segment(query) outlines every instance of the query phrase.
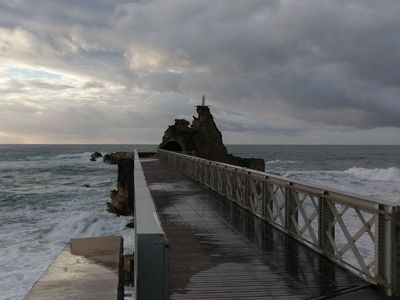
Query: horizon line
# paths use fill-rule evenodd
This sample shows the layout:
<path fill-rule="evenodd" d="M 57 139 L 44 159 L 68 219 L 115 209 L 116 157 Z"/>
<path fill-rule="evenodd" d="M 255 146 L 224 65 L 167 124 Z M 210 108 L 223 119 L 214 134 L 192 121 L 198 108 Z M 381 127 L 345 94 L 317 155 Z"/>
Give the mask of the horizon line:
<path fill-rule="evenodd" d="M 400 146 L 400 144 L 361 144 L 363 143 L 357 144 L 314 144 L 310 143 L 306 144 L 275 144 L 269 143 L 271 144 L 249 143 L 244 144 L 242 143 L 227 143 L 226 146 L 244 145 L 247 146 Z M 51 145 L 70 146 L 77 145 L 81 146 L 88 145 L 86 146 L 97 145 L 119 145 L 123 146 L 136 145 L 147 145 L 156 146 L 160 143 L 0 143 L 0 146 L 7 145 L 11 146 L 12 145 L 28 145 L 26 146 L 33 145 L 31 146 L 38 145 L 36 146 L 45 145 Z"/>

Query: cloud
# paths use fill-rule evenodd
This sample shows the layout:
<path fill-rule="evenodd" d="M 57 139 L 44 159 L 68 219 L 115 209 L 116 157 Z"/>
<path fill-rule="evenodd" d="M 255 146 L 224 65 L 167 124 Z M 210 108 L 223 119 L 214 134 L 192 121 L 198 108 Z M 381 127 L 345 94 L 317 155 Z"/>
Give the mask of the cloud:
<path fill-rule="evenodd" d="M 400 77 L 397 70 L 400 65 L 399 13 L 400 3 L 396 1 L 355 0 L 350 2 L 319 0 L 249 0 L 188 1 L 168 0 L 132 1 L 119 0 L 57 1 L 5 1 L 0 2 L 0 105 L 16 104 L 21 110 L 2 112 L 2 137 L 0 142 L 9 141 L 11 136 L 36 136 L 36 140 L 81 141 L 92 136 L 94 141 L 123 141 L 150 140 L 158 142 L 166 125 L 179 116 L 190 118 L 194 107 L 205 93 L 228 142 L 293 142 L 334 141 L 338 143 L 365 142 L 379 134 L 381 143 L 399 143 L 397 135 L 400 125 Z M 22 112 L 26 101 L 42 107 L 41 114 L 34 112 L 29 118 Z M 67 124 L 52 127 L 52 115 Z"/>

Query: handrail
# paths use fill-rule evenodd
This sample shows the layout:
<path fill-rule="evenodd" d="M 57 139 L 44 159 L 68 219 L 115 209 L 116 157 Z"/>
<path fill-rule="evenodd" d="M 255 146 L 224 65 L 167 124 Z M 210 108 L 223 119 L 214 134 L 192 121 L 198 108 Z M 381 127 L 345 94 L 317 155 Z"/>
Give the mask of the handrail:
<path fill-rule="evenodd" d="M 134 254 L 135 280 L 135 299 L 148 300 L 168 299 L 167 286 L 168 242 L 156 211 L 155 205 L 147 186 L 137 151 L 135 149 L 134 160 L 134 174 L 135 230 L 135 250 Z"/>
<path fill-rule="evenodd" d="M 312 184 L 308 184 L 295 180 L 276 175 L 169 151 L 158 149 L 159 158 L 180 169 L 191 177 L 237 204 L 326 257 L 357 274 L 366 280 L 383 288 L 387 295 L 398 294 L 400 287 L 400 206 L 385 200 L 379 200 Z"/>

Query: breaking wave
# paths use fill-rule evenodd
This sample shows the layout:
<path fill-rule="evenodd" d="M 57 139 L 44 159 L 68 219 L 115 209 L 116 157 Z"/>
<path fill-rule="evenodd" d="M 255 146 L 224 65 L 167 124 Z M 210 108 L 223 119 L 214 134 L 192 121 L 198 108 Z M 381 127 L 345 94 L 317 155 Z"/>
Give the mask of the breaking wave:
<path fill-rule="evenodd" d="M 344 172 L 353 176 L 359 179 L 375 181 L 400 181 L 400 169 L 396 167 L 382 168 L 375 168 L 371 169 L 358 167 L 353 167 L 344 171 Z"/>
<path fill-rule="evenodd" d="M 285 160 L 275 159 L 277 160 L 272 160 L 266 161 L 266 164 L 294 164 L 298 163 L 298 161 L 290 160 Z"/>

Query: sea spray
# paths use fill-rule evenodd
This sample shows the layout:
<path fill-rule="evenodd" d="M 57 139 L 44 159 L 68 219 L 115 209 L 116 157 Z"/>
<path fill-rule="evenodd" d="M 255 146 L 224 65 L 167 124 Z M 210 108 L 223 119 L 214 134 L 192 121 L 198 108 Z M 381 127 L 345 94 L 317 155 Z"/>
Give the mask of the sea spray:
<path fill-rule="evenodd" d="M 372 181 L 392 181 L 399 182 L 400 180 L 400 169 L 396 167 L 382 168 L 375 168 L 371 169 L 358 167 L 353 167 L 344 171 L 345 173 L 350 174 L 355 177 L 360 179 Z"/>
<path fill-rule="evenodd" d="M 90 153 L 97 150 L 111 152 L 117 150 L 127 150 L 135 146 L 93 146 L 83 145 L 79 146 L 51 145 L 36 146 L 22 145 L 0 145 L 0 299 L 15 300 L 23 298 L 34 283 L 71 238 L 114 235 L 122 235 L 124 238 L 125 254 L 133 254 L 133 229 L 126 228 L 126 224 L 130 221 L 129 217 L 116 217 L 106 212 L 105 203 L 108 199 L 110 190 L 115 188 L 117 176 L 116 166 L 112 166 L 98 162 L 90 162 Z"/>

